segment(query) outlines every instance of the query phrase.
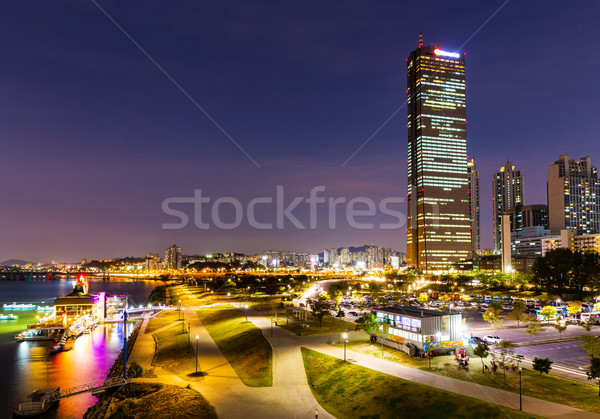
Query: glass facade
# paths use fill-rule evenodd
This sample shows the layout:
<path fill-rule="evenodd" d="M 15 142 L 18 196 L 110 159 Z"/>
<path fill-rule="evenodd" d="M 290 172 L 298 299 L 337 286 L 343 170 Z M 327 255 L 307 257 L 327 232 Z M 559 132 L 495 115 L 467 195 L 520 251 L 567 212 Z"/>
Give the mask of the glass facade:
<path fill-rule="evenodd" d="M 470 213 L 469 176 L 467 169 L 465 79 L 465 55 L 444 52 L 437 48 L 419 46 L 407 59 L 408 160 L 407 263 L 421 270 L 432 272 L 449 270 L 452 264 L 470 257 L 473 239 Z"/>
<path fill-rule="evenodd" d="M 523 204 L 524 200 L 524 184 L 522 175 L 520 170 L 516 170 L 511 162 L 506 162 L 504 166 L 500 168 L 500 171 L 494 174 L 493 183 L 494 232 L 495 250 L 501 250 L 501 215 L 508 213 L 515 208 Z"/>

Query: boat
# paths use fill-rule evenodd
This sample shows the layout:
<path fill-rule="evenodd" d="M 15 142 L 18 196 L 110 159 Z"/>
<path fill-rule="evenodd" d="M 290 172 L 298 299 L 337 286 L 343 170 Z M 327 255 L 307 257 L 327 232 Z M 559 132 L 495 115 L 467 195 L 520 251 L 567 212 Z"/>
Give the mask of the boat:
<path fill-rule="evenodd" d="M 33 310 L 37 308 L 37 305 L 33 304 L 18 304 L 14 302 L 11 304 L 4 304 L 3 307 L 4 310 Z"/>
<path fill-rule="evenodd" d="M 58 403 L 58 399 L 50 398 L 60 392 L 60 387 L 50 387 L 39 389 L 30 394 L 23 402 L 19 403 L 18 407 L 14 411 L 14 416 L 19 417 L 32 417 L 44 414 L 52 407 Z"/>
<path fill-rule="evenodd" d="M 62 335 L 65 329 L 61 326 L 51 326 L 49 327 L 32 327 L 20 333 L 15 336 L 15 340 L 20 341 L 52 340 L 55 340 Z"/>
<path fill-rule="evenodd" d="M 54 311 L 54 307 L 52 306 L 37 306 L 36 310 L 40 312 L 50 312 Z"/>
<path fill-rule="evenodd" d="M 3 314 L 1 315 L 0 316 L 0 320 L 18 320 L 19 318 L 19 316 L 12 314 L 5 315 Z"/>

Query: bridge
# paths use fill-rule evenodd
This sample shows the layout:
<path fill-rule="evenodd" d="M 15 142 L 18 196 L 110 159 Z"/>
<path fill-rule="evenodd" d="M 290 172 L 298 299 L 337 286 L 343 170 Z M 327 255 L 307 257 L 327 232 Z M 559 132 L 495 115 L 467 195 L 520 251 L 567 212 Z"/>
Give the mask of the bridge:
<path fill-rule="evenodd" d="M 115 387 L 125 385 L 131 381 L 120 377 L 118 378 L 110 378 L 103 380 L 84 384 L 73 387 L 50 394 L 43 397 L 41 403 L 43 404 L 52 403 L 62 399 L 90 392 L 100 392 Z"/>

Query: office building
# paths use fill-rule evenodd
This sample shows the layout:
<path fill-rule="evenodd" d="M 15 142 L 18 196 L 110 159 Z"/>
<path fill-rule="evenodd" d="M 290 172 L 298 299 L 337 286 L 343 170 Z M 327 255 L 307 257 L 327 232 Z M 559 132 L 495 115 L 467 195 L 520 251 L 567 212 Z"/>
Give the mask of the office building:
<path fill-rule="evenodd" d="M 471 258 L 474 257 L 480 248 L 480 207 L 479 184 L 479 175 L 474 158 L 470 158 L 467 162 L 468 177 L 469 193 L 468 191 L 469 205 L 469 216 L 471 223 Z"/>
<path fill-rule="evenodd" d="M 411 52 L 407 60 L 408 165 L 407 216 L 407 263 L 420 270 L 432 272 L 449 270 L 454 262 L 470 258 L 472 245 L 471 223 L 469 207 L 469 177 L 467 168 L 465 80 L 465 54 L 444 51 L 436 46 L 424 46 L 420 38 L 418 48 Z"/>
<path fill-rule="evenodd" d="M 165 255 L 163 269 L 180 269 L 182 264 L 181 249 L 174 244 L 165 251 Z"/>
<path fill-rule="evenodd" d="M 511 219 L 511 231 L 514 232 L 522 230 L 531 227 L 543 227 L 544 229 L 548 229 L 548 205 L 518 205 L 508 212 Z"/>
<path fill-rule="evenodd" d="M 524 200 L 524 184 L 522 175 L 520 170 L 516 170 L 512 163 L 508 161 L 494 174 L 493 183 L 493 225 L 495 248 L 497 250 L 501 250 L 502 227 L 502 215 L 508 213 L 516 207 L 523 204 Z"/>
<path fill-rule="evenodd" d="M 526 227 L 511 233 L 511 248 L 513 257 L 540 257 L 543 255 L 542 246 L 543 239 L 551 236 L 550 230 L 542 226 L 533 226 L 529 227 Z"/>
<path fill-rule="evenodd" d="M 553 234 L 558 234 L 562 229 L 574 230 L 576 235 L 596 234 L 600 232 L 600 185 L 597 168 L 591 165 L 591 160 L 589 156 L 578 159 L 569 159 L 568 155 L 562 154 L 557 161 L 550 165 L 547 183 L 549 227 Z"/>

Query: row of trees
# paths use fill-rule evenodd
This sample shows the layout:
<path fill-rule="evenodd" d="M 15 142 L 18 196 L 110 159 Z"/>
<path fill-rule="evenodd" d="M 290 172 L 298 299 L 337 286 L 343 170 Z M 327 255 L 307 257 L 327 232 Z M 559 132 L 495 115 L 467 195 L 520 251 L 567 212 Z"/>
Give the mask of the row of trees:
<path fill-rule="evenodd" d="M 533 283 L 542 287 L 550 294 L 557 295 L 562 298 L 564 294 L 571 294 L 575 296 L 579 299 L 583 298 L 584 288 L 598 289 L 600 282 L 600 255 L 590 252 L 586 253 L 575 251 L 568 249 L 556 249 L 549 252 L 543 257 L 536 260 L 533 266 Z"/>

